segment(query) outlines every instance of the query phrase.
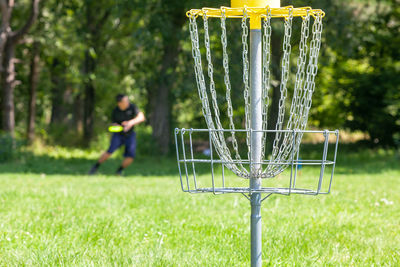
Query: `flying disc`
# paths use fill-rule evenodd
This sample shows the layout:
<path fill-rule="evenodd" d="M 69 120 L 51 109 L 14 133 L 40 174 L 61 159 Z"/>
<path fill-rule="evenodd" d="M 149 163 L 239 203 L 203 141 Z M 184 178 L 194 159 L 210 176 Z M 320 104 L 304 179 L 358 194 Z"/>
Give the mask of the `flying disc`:
<path fill-rule="evenodd" d="M 124 126 L 110 126 L 108 129 L 109 132 L 115 132 L 113 133 L 118 132 L 122 132 L 124 128 L 122 127 Z"/>

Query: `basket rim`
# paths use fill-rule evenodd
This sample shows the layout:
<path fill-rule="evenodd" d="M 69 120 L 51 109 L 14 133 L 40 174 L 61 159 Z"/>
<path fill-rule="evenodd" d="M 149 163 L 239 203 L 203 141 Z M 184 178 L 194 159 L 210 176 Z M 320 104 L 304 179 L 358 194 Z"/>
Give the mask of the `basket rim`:
<path fill-rule="evenodd" d="M 201 9 L 192 9 L 186 12 L 186 16 L 190 18 L 193 17 L 197 18 L 199 16 L 203 17 L 205 16 L 215 18 L 221 18 L 225 14 L 225 18 L 243 18 L 245 13 L 249 18 L 253 17 L 266 18 L 269 14 L 273 18 L 286 18 L 290 16 L 290 13 L 294 17 L 305 17 L 308 15 L 315 17 L 318 16 L 325 17 L 325 12 L 320 9 L 314 9 L 311 7 L 299 7 L 287 6 L 278 8 L 262 7 L 246 7 L 235 8 L 222 6 L 219 8 L 211 8 L 205 7 Z"/>

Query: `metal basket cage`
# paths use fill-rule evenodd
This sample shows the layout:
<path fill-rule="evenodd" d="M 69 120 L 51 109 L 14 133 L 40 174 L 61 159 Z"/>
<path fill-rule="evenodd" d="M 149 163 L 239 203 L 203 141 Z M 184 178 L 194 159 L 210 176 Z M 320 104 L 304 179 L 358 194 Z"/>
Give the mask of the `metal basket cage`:
<path fill-rule="evenodd" d="M 314 139 L 321 139 L 320 145 L 313 146 L 314 154 L 318 154 L 311 159 L 303 159 L 301 149 L 306 144 L 301 144 L 298 149 L 292 149 L 292 152 L 288 160 L 276 162 L 266 159 L 261 162 L 251 162 L 251 160 L 244 158 L 239 160 L 233 159 L 229 161 L 223 160 L 219 157 L 213 146 L 213 141 L 212 134 L 218 131 L 242 133 L 246 134 L 247 130 L 187 129 L 175 129 L 175 141 L 179 174 L 182 190 L 191 193 L 212 193 L 216 194 L 235 193 L 250 194 L 254 193 L 279 194 L 283 195 L 298 194 L 311 195 L 326 194 L 330 193 L 336 161 L 339 137 L 339 130 L 333 131 L 326 130 L 322 131 L 308 130 L 263 130 L 250 132 L 263 132 L 271 134 L 279 133 L 289 133 L 295 135 L 300 133 L 309 135 Z M 262 167 L 267 167 L 271 165 L 278 165 L 287 170 L 273 178 L 264 179 L 269 186 L 255 190 L 250 188 L 249 183 L 249 179 L 239 178 L 226 167 L 230 164 L 241 164 L 250 170 L 252 165 L 257 165 Z M 195 140 L 202 135 L 208 135 L 209 153 L 205 156 L 195 150 Z M 315 177 L 307 177 L 307 183 L 302 184 L 300 180 L 306 180 L 299 176 L 301 169 L 306 166 L 319 167 L 319 174 Z M 319 150 L 314 150 L 318 146 Z M 202 175 L 203 171 L 207 175 Z M 328 175 L 328 179 L 323 178 Z"/>

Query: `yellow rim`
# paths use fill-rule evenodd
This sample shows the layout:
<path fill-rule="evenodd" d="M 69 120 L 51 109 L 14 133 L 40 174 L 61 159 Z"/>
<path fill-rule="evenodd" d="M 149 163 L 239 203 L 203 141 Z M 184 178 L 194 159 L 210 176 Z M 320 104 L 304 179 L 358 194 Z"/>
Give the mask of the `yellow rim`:
<path fill-rule="evenodd" d="M 263 18 L 267 16 L 268 12 L 270 12 L 272 18 L 284 18 L 289 17 L 290 12 L 292 12 L 293 17 L 304 17 L 308 14 L 314 17 L 318 15 L 325 16 L 325 12 L 320 9 L 313 9 L 310 7 L 306 7 L 294 8 L 293 6 L 289 6 L 277 8 L 271 8 L 267 7 L 263 8 L 255 7 L 257 8 L 246 7 L 241 8 L 233 8 L 229 7 L 213 8 L 191 9 L 186 13 L 187 17 L 193 17 L 204 16 L 205 13 L 207 17 L 211 17 L 220 18 L 225 13 L 226 18 L 242 18 L 245 13 L 247 13 L 248 18 L 255 17 Z"/>

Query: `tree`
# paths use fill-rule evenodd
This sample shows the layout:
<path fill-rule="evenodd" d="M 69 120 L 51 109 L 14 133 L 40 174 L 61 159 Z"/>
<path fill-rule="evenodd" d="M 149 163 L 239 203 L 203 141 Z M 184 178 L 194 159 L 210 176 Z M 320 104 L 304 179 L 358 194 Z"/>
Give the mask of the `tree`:
<path fill-rule="evenodd" d="M 355 55 L 354 59 L 343 66 L 344 73 L 350 81 L 347 89 L 349 96 L 349 103 L 346 107 L 352 118 L 345 124 L 353 130 L 359 130 L 368 132 L 373 142 L 386 146 L 391 146 L 395 145 L 395 134 L 400 135 L 400 67 L 399 69 L 400 55 L 399 49 L 400 43 L 400 9 L 398 0 L 392 0 L 387 2 L 381 2 L 371 10 L 371 16 L 360 20 L 356 34 L 360 43 L 358 47 L 354 47 Z M 368 6 L 364 6 L 363 10 L 368 10 Z"/>
<path fill-rule="evenodd" d="M 40 50 L 40 46 L 39 42 L 34 42 L 32 46 L 31 57 L 30 67 L 29 82 L 29 94 L 28 113 L 27 134 L 27 138 L 30 143 L 34 141 L 35 135 L 35 126 L 36 108 L 36 104 L 37 88 L 39 77 L 39 70 Z"/>
<path fill-rule="evenodd" d="M 47 84 L 44 87 L 49 89 L 43 94 L 48 97 L 50 106 L 45 109 L 50 108 L 50 134 L 55 134 L 64 133 L 67 128 L 70 133 L 77 133 L 80 135 L 83 131 L 83 106 L 81 102 L 81 95 L 82 79 L 81 75 L 84 46 L 81 35 L 77 34 L 81 19 L 77 14 L 81 8 L 81 1 L 67 1 L 47 0 L 42 7 L 42 13 L 39 21 L 38 26 L 33 34 L 35 38 L 42 40 L 42 55 L 46 76 L 42 76 L 41 81 Z M 58 140 L 62 140 L 59 135 L 54 137 Z M 75 138 L 77 144 L 80 142 L 79 138 Z"/>
<path fill-rule="evenodd" d="M 151 16 L 148 28 L 151 32 L 153 37 L 157 37 L 159 43 L 153 44 L 145 49 L 155 49 L 147 64 L 154 67 L 152 75 L 148 77 L 146 86 L 149 104 L 148 110 L 150 111 L 150 124 L 153 130 L 152 134 L 162 154 L 167 154 L 170 147 L 171 126 L 172 122 L 171 113 L 173 102 L 172 88 L 178 88 L 182 85 L 177 77 L 187 72 L 178 71 L 178 66 L 185 70 L 187 66 L 181 66 L 185 63 L 179 61 L 179 55 L 182 51 L 182 39 L 188 42 L 187 35 L 183 35 L 183 27 L 187 20 L 185 13 L 188 9 L 205 5 L 216 4 L 215 1 L 185 1 L 175 0 L 173 1 L 155 1 L 150 5 L 146 1 L 147 9 L 145 13 Z M 220 1 L 220 3 L 227 4 L 227 1 Z"/>
<path fill-rule="evenodd" d="M 180 48 L 179 41 L 180 41 L 181 29 L 186 19 L 184 15 L 185 9 L 185 2 L 178 0 L 173 3 L 162 1 L 160 6 L 159 13 L 154 15 L 153 26 L 160 34 L 162 38 L 162 46 L 161 50 L 162 56 L 161 62 L 156 74 L 157 78 L 152 82 L 149 95 L 151 98 L 149 100 L 152 112 L 150 119 L 150 125 L 152 126 L 153 136 L 158 143 L 161 152 L 164 154 L 168 153 L 170 141 L 171 117 L 171 106 L 170 91 L 175 81 L 173 77 L 178 61 L 178 56 Z"/>
<path fill-rule="evenodd" d="M 14 136 L 15 121 L 14 102 L 14 89 L 18 82 L 15 77 L 16 74 L 15 67 L 16 60 L 15 53 L 16 46 L 24 41 L 24 37 L 37 19 L 39 12 L 39 4 L 40 0 L 31 0 L 31 10 L 30 15 L 26 22 L 19 30 L 15 31 L 11 30 L 11 23 L 12 13 L 14 6 L 14 0 L 0 0 L 0 6 L 2 17 L 0 32 L 0 63 L 2 96 L 2 129 Z"/>
<path fill-rule="evenodd" d="M 128 18 L 134 5 L 128 1 L 123 1 L 116 4 L 113 2 L 108 1 L 86 0 L 84 3 L 82 17 L 82 23 L 79 30 L 82 35 L 85 44 L 83 68 L 82 67 L 83 81 L 83 105 L 84 103 L 83 116 L 84 140 L 87 145 L 89 143 L 93 135 L 96 100 L 96 88 L 95 84 L 96 78 L 96 71 L 107 47 L 116 34 L 124 18 Z"/>

